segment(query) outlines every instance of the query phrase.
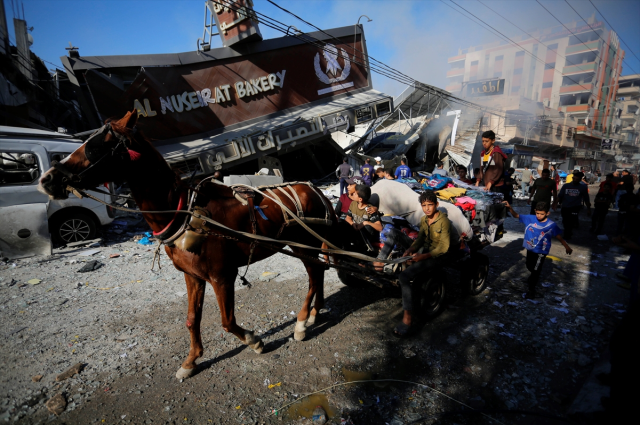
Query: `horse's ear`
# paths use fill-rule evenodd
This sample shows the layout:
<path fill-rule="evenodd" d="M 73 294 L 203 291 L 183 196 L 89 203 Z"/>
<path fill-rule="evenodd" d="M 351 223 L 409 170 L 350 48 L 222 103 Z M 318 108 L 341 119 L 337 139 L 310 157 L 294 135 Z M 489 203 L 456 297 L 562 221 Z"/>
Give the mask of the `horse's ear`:
<path fill-rule="evenodd" d="M 138 111 L 135 109 L 129 112 L 128 112 L 124 119 L 126 119 L 126 128 L 132 129 L 136 124 L 137 123 L 138 115 Z"/>

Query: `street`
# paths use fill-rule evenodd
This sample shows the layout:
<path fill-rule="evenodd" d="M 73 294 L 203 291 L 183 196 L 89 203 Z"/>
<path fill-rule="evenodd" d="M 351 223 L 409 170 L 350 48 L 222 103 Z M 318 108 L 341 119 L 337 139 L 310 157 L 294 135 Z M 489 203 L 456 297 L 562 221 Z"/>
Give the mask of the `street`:
<path fill-rule="evenodd" d="M 522 246 L 523 225 L 508 217 L 504 239 L 484 250 L 491 262 L 488 288 L 477 297 L 459 298 L 454 274 L 450 274 L 448 308 L 412 338 L 398 341 L 390 333 L 402 314 L 399 292 L 345 287 L 332 269 L 325 274 L 326 308 L 303 342 L 292 341 L 293 326 L 309 281 L 300 261 L 280 254 L 251 266 L 247 276 L 253 287 L 236 286 L 237 323 L 255 330 L 265 339 L 265 352 L 259 356 L 221 329 L 218 307 L 211 288 L 207 287 L 202 330 L 205 352 L 197 375 L 181 383 L 174 376 L 188 352 L 189 336 L 185 326 L 187 299 L 183 277 L 162 257 L 162 270 L 149 272 L 155 246 L 143 246 L 130 239 L 143 230 L 131 225 L 118 235 L 111 226 L 101 247 L 68 249 L 47 258 L 39 257 L 5 263 L 0 266 L 0 312 L 4 341 L 0 350 L 2 365 L 0 419 L 24 423 L 216 423 L 309 423 L 314 406 L 322 404 L 335 425 L 343 418 L 357 424 L 460 423 L 493 423 L 487 416 L 469 413 L 468 405 L 504 423 L 560 423 L 554 416 L 564 417 L 580 389 L 607 346 L 608 339 L 626 307 L 629 293 L 616 285 L 615 273 L 621 271 L 628 257 L 608 241 L 599 241 L 587 231 L 589 223 L 583 212 L 579 229 L 570 244 L 575 250 L 570 258 L 556 242 L 541 277 L 543 298 L 525 302 L 522 296 L 527 275 Z M 44 403 L 62 393 L 68 404 L 59 417 L 50 413 Z M 80 362 L 85 366 L 80 373 L 59 382 L 55 377 Z M 91 259 L 105 265 L 88 273 L 76 272 Z M 605 228 L 610 235 L 616 223 L 612 212 Z M 529 213 L 524 201 L 516 201 L 516 211 Z M 347 384 L 356 380 L 389 380 L 367 384 Z M 521 417 L 505 410 L 532 412 Z M 92 256 L 77 256 L 92 249 L 99 250 Z M 302 395 L 320 391 L 307 399 Z M 559 212 L 550 217 L 559 221 Z"/>

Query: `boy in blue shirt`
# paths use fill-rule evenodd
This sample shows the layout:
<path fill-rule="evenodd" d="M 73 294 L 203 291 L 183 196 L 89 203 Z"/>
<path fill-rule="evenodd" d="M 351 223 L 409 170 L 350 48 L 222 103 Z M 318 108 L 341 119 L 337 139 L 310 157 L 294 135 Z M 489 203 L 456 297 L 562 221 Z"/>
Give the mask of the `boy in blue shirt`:
<path fill-rule="evenodd" d="M 567 254 L 571 254 L 572 250 L 562 237 L 562 229 L 559 228 L 556 223 L 548 219 L 550 206 L 548 202 L 538 202 L 535 207 L 535 215 L 520 215 L 514 211 L 510 204 L 505 201 L 504 203 L 513 217 L 518 218 L 520 222 L 526 225 L 524 235 L 523 247 L 527 250 L 526 265 L 531 274 L 527 281 L 528 285 L 528 291 L 525 295 L 525 298 L 532 299 L 536 297 L 536 286 L 539 280 L 543 264 L 550 250 L 552 237 L 558 239 L 565 249 Z"/>

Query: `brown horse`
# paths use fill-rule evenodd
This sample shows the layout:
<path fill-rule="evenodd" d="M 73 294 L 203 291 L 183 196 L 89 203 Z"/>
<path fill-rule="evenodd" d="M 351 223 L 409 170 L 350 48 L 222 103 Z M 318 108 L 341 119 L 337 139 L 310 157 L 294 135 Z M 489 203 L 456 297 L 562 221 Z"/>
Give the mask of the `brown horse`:
<path fill-rule="evenodd" d="M 68 195 L 66 188 L 69 184 L 76 189 L 91 189 L 106 181 L 127 181 L 140 211 L 177 210 L 184 202 L 187 189 L 155 148 L 136 129 L 137 113 L 133 110 L 120 120 L 111 122 L 104 127 L 102 132 L 91 138 L 68 157 L 46 172 L 40 180 L 40 190 L 54 199 L 65 199 Z M 192 376 L 196 370 L 196 360 L 204 354 L 200 328 L 206 281 L 211 283 L 218 301 L 224 330 L 232 333 L 257 353 L 261 353 L 264 345 L 260 338 L 251 331 L 238 326 L 234 313 L 234 285 L 239 267 L 259 261 L 273 255 L 274 251 L 257 245 L 250 256 L 251 245 L 246 239 L 242 242 L 225 236 L 225 231 L 216 231 L 214 235 L 208 234 L 197 255 L 175 246 L 165 246 L 165 251 L 177 269 L 184 273 L 187 288 L 189 305 L 186 323 L 191 339 L 189 354 L 175 376 L 180 379 Z M 256 198 L 255 202 L 261 209 L 267 220 L 259 215 L 253 220 L 248 207 L 235 198 L 232 189 L 222 184 L 211 183 L 200 186 L 198 199 L 207 199 L 202 205 L 212 219 L 232 229 L 252 233 L 254 221 L 257 235 L 293 241 L 315 247 L 321 247 L 320 241 L 298 226 L 285 227 L 282 232 L 284 217 L 281 208 L 268 198 Z M 324 266 L 303 259 L 309 278 L 309 290 L 297 318 L 294 335 L 296 340 L 304 340 L 306 327 L 312 325 L 324 303 Z M 334 211 L 318 191 L 306 185 L 293 185 L 306 217 L 324 218 L 328 207 L 332 221 L 336 223 Z M 172 227 L 175 221 L 184 221 L 182 215 L 148 213 L 143 216 L 155 234 Z M 283 203 L 292 211 L 296 210 L 293 202 L 279 189 L 274 189 Z M 292 247 L 294 253 L 316 257 L 318 252 Z M 326 226 L 311 226 L 320 235 L 326 235 L 330 229 Z"/>

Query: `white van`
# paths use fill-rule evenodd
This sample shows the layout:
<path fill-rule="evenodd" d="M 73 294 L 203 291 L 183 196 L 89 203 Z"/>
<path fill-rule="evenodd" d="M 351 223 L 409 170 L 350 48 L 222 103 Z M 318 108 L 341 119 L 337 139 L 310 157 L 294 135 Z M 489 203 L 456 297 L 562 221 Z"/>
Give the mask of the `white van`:
<path fill-rule="evenodd" d="M 60 160 L 75 151 L 83 142 L 68 135 L 56 132 L 14 127 L 0 126 L 0 257 L 19 258 L 35 255 L 51 255 L 52 240 L 62 245 L 94 238 L 98 227 L 111 223 L 115 215 L 111 208 L 87 198 L 79 199 L 71 194 L 67 200 L 52 200 L 37 190 L 39 179 L 45 171 L 49 169 L 53 160 Z M 113 198 L 106 194 L 94 193 L 95 196 L 107 202 L 112 202 Z M 108 187 L 108 192 L 113 193 L 112 187 Z"/>

